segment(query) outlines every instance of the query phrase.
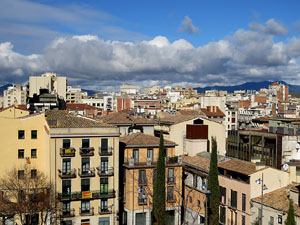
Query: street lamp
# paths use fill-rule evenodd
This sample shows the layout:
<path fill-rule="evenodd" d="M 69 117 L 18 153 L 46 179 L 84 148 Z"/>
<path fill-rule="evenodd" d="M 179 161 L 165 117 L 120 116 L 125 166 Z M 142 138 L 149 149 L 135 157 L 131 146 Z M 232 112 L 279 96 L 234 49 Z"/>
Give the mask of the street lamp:
<path fill-rule="evenodd" d="M 261 184 L 261 212 L 260 225 L 264 224 L 263 223 L 263 191 L 268 189 L 266 185 L 264 183 L 263 172 L 262 174 L 262 178 L 260 178 L 255 181 L 257 184 Z"/>
<path fill-rule="evenodd" d="M 202 184 L 202 189 L 205 190 L 206 199 L 205 202 L 205 225 L 208 225 L 208 197 L 211 193 L 211 191 L 209 190 L 207 190 L 207 188 L 205 184 L 203 186 Z"/>

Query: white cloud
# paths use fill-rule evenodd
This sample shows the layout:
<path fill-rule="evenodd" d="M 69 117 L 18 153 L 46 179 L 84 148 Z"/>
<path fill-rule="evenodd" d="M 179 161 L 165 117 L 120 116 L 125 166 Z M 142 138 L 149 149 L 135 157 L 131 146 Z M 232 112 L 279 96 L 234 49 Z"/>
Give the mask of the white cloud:
<path fill-rule="evenodd" d="M 192 21 L 189 16 L 185 16 L 181 23 L 180 27 L 178 28 L 178 32 L 183 33 L 195 34 L 200 32 L 200 29 L 194 25 L 193 26 Z"/>
<path fill-rule="evenodd" d="M 9 82 L 23 82 L 27 80 L 29 75 L 39 75 L 46 71 L 54 72 L 67 76 L 72 83 L 97 89 L 109 89 L 113 86 L 118 86 L 125 82 L 134 83 L 144 87 L 148 87 L 153 84 L 165 85 L 180 84 L 184 83 L 193 86 L 200 86 L 223 83 L 229 85 L 248 81 L 269 79 L 292 80 L 300 73 L 300 37 L 295 37 L 283 42 L 275 42 L 271 34 L 251 29 L 247 30 L 239 29 L 231 36 L 216 42 L 211 42 L 203 46 L 195 47 L 187 41 L 182 39 L 171 42 L 166 37 L 158 36 L 149 41 L 132 42 L 116 41 L 106 41 L 94 35 L 87 35 L 57 38 L 45 48 L 42 54 L 23 55 L 15 51 L 11 43 L 5 42 L 0 44 L 0 83 Z"/>
<path fill-rule="evenodd" d="M 272 35 L 286 35 L 288 32 L 287 28 L 282 24 L 276 21 L 274 20 L 276 19 L 270 18 L 266 23 L 266 25 L 261 24 L 257 23 L 250 23 L 249 26 L 251 30 L 261 32 Z"/>

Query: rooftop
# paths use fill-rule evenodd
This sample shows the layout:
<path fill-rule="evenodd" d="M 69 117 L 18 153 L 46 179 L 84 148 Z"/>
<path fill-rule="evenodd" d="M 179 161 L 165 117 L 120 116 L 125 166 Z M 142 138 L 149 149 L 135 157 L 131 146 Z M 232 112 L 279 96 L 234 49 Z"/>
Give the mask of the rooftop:
<path fill-rule="evenodd" d="M 99 109 L 93 106 L 91 106 L 87 104 L 79 104 L 75 103 L 73 104 L 67 104 L 67 109 L 70 110 L 97 110 Z"/>
<path fill-rule="evenodd" d="M 47 110 L 45 114 L 47 122 L 48 122 L 50 128 L 87 128 L 108 127 L 114 127 L 111 125 L 107 124 L 91 119 L 83 117 L 75 116 L 68 113 L 67 111 L 63 110 Z"/>
<path fill-rule="evenodd" d="M 160 138 L 142 133 L 135 133 L 122 137 L 120 137 L 120 142 L 121 142 L 125 143 L 127 147 L 134 146 L 153 146 L 158 147 L 160 143 Z M 176 144 L 175 142 L 164 140 L 164 146 L 175 146 Z"/>
<path fill-rule="evenodd" d="M 117 112 L 119 113 L 115 113 L 99 117 L 98 121 L 99 120 L 105 123 L 117 125 L 128 124 L 143 124 L 156 125 L 157 123 L 156 121 L 148 119 L 141 117 L 133 116 L 123 112 Z"/>

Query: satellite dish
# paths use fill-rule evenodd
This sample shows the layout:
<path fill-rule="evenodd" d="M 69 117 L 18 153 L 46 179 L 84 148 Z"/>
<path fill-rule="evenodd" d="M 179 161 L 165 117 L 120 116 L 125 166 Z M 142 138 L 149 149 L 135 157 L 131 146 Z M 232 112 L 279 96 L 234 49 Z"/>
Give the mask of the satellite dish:
<path fill-rule="evenodd" d="M 284 164 L 283 166 L 283 170 L 286 171 L 288 170 L 289 166 L 288 164 Z"/>

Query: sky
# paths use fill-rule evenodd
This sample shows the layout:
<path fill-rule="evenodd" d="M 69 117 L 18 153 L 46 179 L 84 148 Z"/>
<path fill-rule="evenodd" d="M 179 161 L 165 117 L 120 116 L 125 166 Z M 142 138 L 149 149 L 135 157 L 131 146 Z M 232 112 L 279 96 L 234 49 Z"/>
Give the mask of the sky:
<path fill-rule="evenodd" d="M 79 0 L 0 0 L 0 85 L 11 83 L 26 83 L 31 75 L 38 76 L 45 72 L 54 72 L 61 76 L 67 76 L 69 84 L 87 89 L 111 91 L 116 90 L 124 83 L 148 87 L 155 85 L 164 86 L 183 86 L 202 87 L 210 85 L 234 85 L 250 81 L 283 80 L 291 84 L 300 84 L 300 2 L 295 0 L 259 1 L 215 0 L 157 1 L 129 0 L 125 1 Z"/>

